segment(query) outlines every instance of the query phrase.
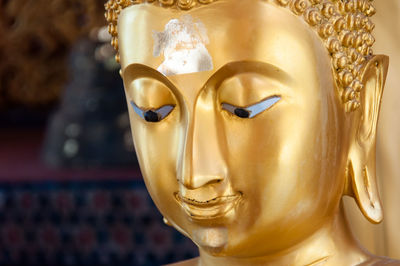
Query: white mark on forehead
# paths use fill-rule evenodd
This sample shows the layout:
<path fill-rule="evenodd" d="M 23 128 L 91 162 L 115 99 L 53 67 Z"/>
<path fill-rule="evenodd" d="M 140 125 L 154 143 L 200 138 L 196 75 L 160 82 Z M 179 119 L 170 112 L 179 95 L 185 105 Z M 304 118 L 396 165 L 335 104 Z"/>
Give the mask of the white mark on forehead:
<path fill-rule="evenodd" d="M 154 31 L 153 34 L 154 41 L 153 54 L 156 58 L 162 54 L 164 55 L 164 60 L 157 70 L 167 76 L 172 75 L 208 71 L 213 69 L 212 59 L 206 47 L 209 42 L 206 29 L 203 23 L 199 21 L 194 21 L 190 15 L 185 15 L 178 19 L 171 19 L 165 26 L 164 31 L 160 32 Z"/>

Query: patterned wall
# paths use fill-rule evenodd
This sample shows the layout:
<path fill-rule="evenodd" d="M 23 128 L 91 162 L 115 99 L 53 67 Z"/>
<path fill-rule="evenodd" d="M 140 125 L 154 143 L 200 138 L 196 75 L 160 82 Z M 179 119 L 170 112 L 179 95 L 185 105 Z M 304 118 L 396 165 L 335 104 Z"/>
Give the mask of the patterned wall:
<path fill-rule="evenodd" d="M 6 184 L 0 184 L 0 265 L 157 265 L 161 265 L 191 258 L 197 255 L 197 249 L 190 240 L 184 237 L 174 229 L 163 224 L 162 218 L 149 197 L 142 181 L 87 181 L 85 182 L 53 182 Z"/>

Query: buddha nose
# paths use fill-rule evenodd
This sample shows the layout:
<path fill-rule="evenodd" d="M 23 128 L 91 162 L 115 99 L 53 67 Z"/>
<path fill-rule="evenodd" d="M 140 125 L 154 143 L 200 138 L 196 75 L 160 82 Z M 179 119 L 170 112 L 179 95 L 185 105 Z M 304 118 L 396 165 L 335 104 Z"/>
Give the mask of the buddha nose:
<path fill-rule="evenodd" d="M 223 152 L 224 142 L 222 124 L 218 120 L 218 115 L 216 112 L 216 108 L 211 99 L 212 95 L 200 95 L 195 106 L 192 119 L 189 125 L 187 134 L 186 145 L 181 182 L 188 189 L 195 189 L 220 182 L 224 180 L 226 173 L 226 165 L 223 156 Z"/>

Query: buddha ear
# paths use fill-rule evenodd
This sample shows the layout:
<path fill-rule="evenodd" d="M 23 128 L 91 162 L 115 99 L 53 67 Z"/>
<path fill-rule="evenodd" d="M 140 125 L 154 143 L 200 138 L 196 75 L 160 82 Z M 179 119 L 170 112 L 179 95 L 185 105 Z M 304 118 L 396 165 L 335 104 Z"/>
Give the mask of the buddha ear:
<path fill-rule="evenodd" d="M 353 122 L 354 126 L 355 136 L 349 150 L 349 158 L 347 170 L 347 176 L 349 183 L 349 194 L 353 196 L 364 216 L 372 223 L 380 223 L 383 217 L 382 207 L 379 196 L 376 178 L 376 160 L 375 156 L 376 146 L 376 132 L 382 94 L 386 78 L 389 60 L 387 56 L 381 55 L 377 55 L 370 59 L 363 69 L 361 80 L 363 84 L 363 88 L 360 93 L 361 106 L 354 111 L 354 118 Z"/>

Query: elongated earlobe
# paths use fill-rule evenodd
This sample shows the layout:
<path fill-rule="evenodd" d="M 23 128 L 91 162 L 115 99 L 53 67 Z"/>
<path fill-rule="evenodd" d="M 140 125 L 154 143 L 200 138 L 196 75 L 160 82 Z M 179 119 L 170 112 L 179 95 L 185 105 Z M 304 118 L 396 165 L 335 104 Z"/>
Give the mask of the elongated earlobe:
<path fill-rule="evenodd" d="M 360 96 L 361 102 L 361 107 L 355 111 L 354 117 L 355 133 L 355 137 L 350 147 L 347 171 L 348 184 L 348 194 L 354 197 L 360 209 L 366 218 L 373 223 L 379 223 L 383 217 L 382 206 L 380 201 L 376 179 L 376 162 L 375 158 L 376 154 L 376 131 L 381 99 L 387 72 L 388 64 L 388 57 L 383 55 L 377 55 L 370 59 L 363 71 L 362 78 L 362 82 L 364 86 Z"/>
<path fill-rule="evenodd" d="M 351 181 L 350 188 L 352 192 L 351 193 L 364 216 L 372 223 L 380 223 L 383 218 L 383 214 L 382 205 L 380 201 L 379 194 L 376 182 L 375 168 L 371 171 L 368 166 L 361 163 L 361 160 L 354 160 L 354 158 L 349 161 L 347 172 L 349 176 L 348 177 Z"/>

